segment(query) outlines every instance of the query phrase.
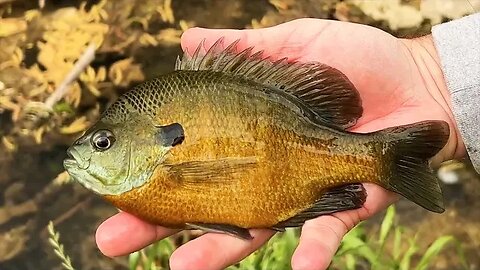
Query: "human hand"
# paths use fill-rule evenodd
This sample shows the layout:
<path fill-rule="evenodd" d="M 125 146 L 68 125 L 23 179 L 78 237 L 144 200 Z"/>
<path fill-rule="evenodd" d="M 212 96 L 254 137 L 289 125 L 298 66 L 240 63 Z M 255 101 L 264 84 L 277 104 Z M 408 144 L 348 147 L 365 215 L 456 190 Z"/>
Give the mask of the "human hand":
<path fill-rule="evenodd" d="M 201 40 L 206 39 L 205 46 L 209 47 L 223 35 L 226 45 L 240 38 L 238 49 L 254 46 L 256 50 L 264 50 L 264 55 L 276 59 L 285 57 L 301 62 L 318 61 L 339 69 L 350 79 L 360 92 L 364 109 L 363 116 L 352 130 L 356 132 L 368 132 L 394 126 L 426 120 L 445 120 L 451 125 L 450 139 L 446 146 L 435 158 L 434 163 L 465 154 L 465 150 L 457 132 L 450 107 L 449 98 L 438 59 L 431 38 L 427 37 L 412 40 L 398 39 L 380 30 L 367 26 L 342 22 L 313 19 L 300 19 L 274 27 L 255 30 L 210 30 L 194 28 L 186 31 L 182 38 L 182 46 L 192 53 Z M 365 184 L 368 193 L 367 200 L 362 208 L 323 216 L 307 221 L 302 228 L 300 242 L 292 258 L 292 269 L 326 269 L 337 249 L 344 235 L 359 222 L 381 211 L 396 200 L 397 196 L 374 184 Z M 173 254 L 170 260 L 170 268 L 175 269 L 222 269 L 237 262 L 247 256 L 267 241 L 274 233 L 269 230 L 250 230 L 255 239 L 248 241 L 221 234 L 208 233 L 178 248 Z M 170 235 L 177 231 L 148 224 L 126 213 L 120 213 L 104 222 L 98 229 L 96 237 L 98 246 L 106 256 L 117 256 L 127 254 Z"/>

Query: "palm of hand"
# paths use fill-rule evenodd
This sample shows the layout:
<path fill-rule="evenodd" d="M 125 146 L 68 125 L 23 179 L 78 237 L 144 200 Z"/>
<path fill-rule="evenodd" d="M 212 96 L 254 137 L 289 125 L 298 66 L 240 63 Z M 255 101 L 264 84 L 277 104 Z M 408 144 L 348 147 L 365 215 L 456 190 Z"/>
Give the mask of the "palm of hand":
<path fill-rule="evenodd" d="M 260 30 L 207 30 L 193 29 L 186 32 L 182 39 L 182 46 L 192 52 L 200 41 L 205 38 L 207 48 L 224 35 L 226 45 L 240 38 L 238 49 L 254 46 L 256 50 L 264 50 L 266 55 L 276 58 L 288 57 L 302 62 L 317 61 L 334 67 L 346 74 L 360 92 L 365 113 L 352 131 L 361 132 L 369 132 L 389 127 L 431 119 L 444 120 L 451 123 L 452 116 L 445 109 L 448 105 L 439 90 L 434 80 L 425 76 L 421 68 L 426 68 L 424 60 L 430 56 L 425 50 L 417 55 L 410 47 L 419 45 L 410 40 L 400 40 L 380 30 L 355 24 L 309 19 L 302 19 L 274 27 Z M 344 234 L 359 222 L 382 210 L 397 199 L 395 195 L 375 185 L 365 184 L 368 194 L 367 201 L 362 208 L 320 217 L 306 222 L 302 229 L 300 243 L 292 259 L 293 269 L 326 269 L 339 245 Z M 225 235 L 215 234 L 206 234 L 182 246 L 171 256 L 171 269 L 221 269 L 240 260 L 258 248 L 274 234 L 268 230 L 252 230 L 254 241 L 248 242 Z M 147 224 L 125 213 L 121 213 L 102 223 L 97 232 L 97 242 L 100 249 L 107 255 L 114 256 L 129 253 L 173 233 L 175 231 Z M 126 244 L 125 239 L 137 239 Z M 451 149 L 447 155 L 453 155 Z"/>

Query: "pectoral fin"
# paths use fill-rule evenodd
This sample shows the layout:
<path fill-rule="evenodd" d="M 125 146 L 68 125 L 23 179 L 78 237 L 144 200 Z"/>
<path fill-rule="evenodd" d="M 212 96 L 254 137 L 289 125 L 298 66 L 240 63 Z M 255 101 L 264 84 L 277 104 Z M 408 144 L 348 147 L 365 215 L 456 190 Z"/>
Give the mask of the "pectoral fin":
<path fill-rule="evenodd" d="M 366 192 L 362 184 L 351 184 L 332 189 L 328 191 L 320 197 L 320 199 L 315 202 L 313 206 L 284 221 L 281 222 L 274 226 L 274 229 L 279 229 L 289 227 L 295 227 L 302 226 L 306 220 L 309 220 L 324 215 L 330 214 L 341 211 L 359 208 L 362 206 L 366 199 Z"/>
<path fill-rule="evenodd" d="M 225 158 L 213 160 L 205 160 L 191 161 L 166 165 L 170 173 L 174 176 L 173 179 L 175 179 L 185 186 L 190 186 L 193 188 L 198 188 L 202 185 L 210 183 L 216 183 L 214 184 L 225 183 L 232 181 L 234 175 L 243 173 L 256 167 L 257 161 L 256 157 L 232 157 L 230 158 Z"/>
<path fill-rule="evenodd" d="M 190 229 L 195 229 L 202 230 L 207 232 L 216 233 L 222 233 L 234 236 L 242 239 L 249 240 L 253 239 L 252 235 L 250 234 L 248 229 L 242 228 L 235 226 L 231 225 L 219 224 L 196 223 L 186 223 L 187 228 Z"/>

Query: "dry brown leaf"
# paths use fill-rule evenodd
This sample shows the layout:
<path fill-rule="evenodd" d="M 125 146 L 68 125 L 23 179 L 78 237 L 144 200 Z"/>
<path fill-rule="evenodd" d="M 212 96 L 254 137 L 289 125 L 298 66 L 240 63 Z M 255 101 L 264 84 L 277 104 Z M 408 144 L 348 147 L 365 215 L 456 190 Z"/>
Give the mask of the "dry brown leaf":
<path fill-rule="evenodd" d="M 85 130 L 90 124 L 87 119 L 86 116 L 81 116 L 83 117 L 78 118 L 71 123 L 70 125 L 60 128 L 60 133 L 65 134 L 72 134 L 80 132 Z"/>
<path fill-rule="evenodd" d="M 105 81 L 106 77 L 106 68 L 103 66 L 101 66 L 98 70 L 96 75 L 96 79 L 94 79 L 98 82 L 100 82 Z"/>
<path fill-rule="evenodd" d="M 132 58 L 128 58 L 115 62 L 110 68 L 108 74 L 109 78 L 115 85 L 119 86 L 126 87 L 132 83 L 130 82 L 137 81 L 141 81 L 145 80 L 142 70 L 140 65 L 133 62 L 135 60 Z"/>
<path fill-rule="evenodd" d="M 0 234 L 0 262 L 9 260 L 14 257 L 18 254 L 25 249 L 26 244 L 29 239 L 27 232 L 27 224 L 15 227 L 4 233 Z"/>
<path fill-rule="evenodd" d="M 46 82 L 43 83 L 37 87 L 32 87 L 32 88 L 28 94 L 28 97 L 35 97 L 42 94 L 46 91 L 47 91 L 48 87 L 48 83 Z"/>
<path fill-rule="evenodd" d="M 46 127 L 44 126 L 42 126 L 33 131 L 32 134 L 36 143 L 39 144 L 41 144 L 42 143 L 43 135 L 46 130 Z"/>
<path fill-rule="evenodd" d="M 413 7 L 409 5 L 402 5 L 400 0 L 369 1 L 357 0 L 350 1 L 355 5 L 359 7 L 365 14 L 378 21 L 386 21 L 389 25 L 392 30 L 397 30 L 403 28 L 409 28 L 417 26 L 421 24 L 424 19 L 420 11 Z"/>
<path fill-rule="evenodd" d="M 169 43 L 173 45 L 179 44 L 181 39 L 182 31 L 174 28 L 166 28 L 168 29 L 161 30 L 156 36 L 157 40 L 162 41 L 162 43 Z"/>
<path fill-rule="evenodd" d="M 183 32 L 192 27 L 196 25 L 195 24 L 194 22 L 188 22 L 184 20 L 180 20 L 179 22 L 179 26 L 180 28 Z"/>
<path fill-rule="evenodd" d="M 27 29 L 27 23 L 22 19 L 24 18 L 0 18 L 0 37 L 5 37 L 23 32 Z"/>
<path fill-rule="evenodd" d="M 429 19 L 432 25 L 438 24 L 442 22 L 444 18 L 452 19 L 456 19 L 469 14 L 475 13 L 480 11 L 480 0 L 423 0 L 420 7 L 420 11 L 423 17 Z"/>
<path fill-rule="evenodd" d="M 160 6 L 156 9 L 157 11 L 160 15 L 163 21 L 169 23 L 173 24 L 175 20 L 173 10 L 171 6 L 171 0 L 164 0 L 164 2 L 163 6 Z"/>
<path fill-rule="evenodd" d="M 143 33 L 140 37 L 139 40 L 140 44 L 144 45 L 145 46 L 156 46 L 158 45 L 158 41 L 155 38 L 155 37 L 147 33 Z"/>
<path fill-rule="evenodd" d="M 71 181 L 71 178 L 67 171 L 63 171 L 62 173 L 58 174 L 56 178 L 53 181 L 54 184 L 57 185 L 62 185 L 67 183 Z"/>
<path fill-rule="evenodd" d="M 41 16 L 41 12 L 38 10 L 27 10 L 24 14 L 24 18 L 26 22 L 30 22 L 37 18 L 39 18 Z"/>
<path fill-rule="evenodd" d="M 284 10 L 288 9 L 290 5 L 289 1 L 281 0 L 269 0 L 270 4 L 271 4 L 278 10 Z"/>
<path fill-rule="evenodd" d="M 5 146 L 6 150 L 10 152 L 14 152 L 17 148 L 17 147 L 14 143 L 14 142 L 13 138 L 5 136 L 3 136 L 1 140 L 3 145 Z"/>
<path fill-rule="evenodd" d="M 65 99 L 68 103 L 72 104 L 75 108 L 79 106 L 81 99 L 81 88 L 78 82 L 75 82 L 70 86 L 70 90 L 65 98 Z"/>
<path fill-rule="evenodd" d="M 90 92 L 95 96 L 98 97 L 101 95 L 100 91 L 93 85 L 95 84 L 87 84 L 87 86 L 86 84 L 87 88 L 89 91 Z"/>
<path fill-rule="evenodd" d="M 422 0 L 402 0 L 402 3 L 408 5 L 409 5 L 417 9 L 418 10 L 420 10 Z"/>

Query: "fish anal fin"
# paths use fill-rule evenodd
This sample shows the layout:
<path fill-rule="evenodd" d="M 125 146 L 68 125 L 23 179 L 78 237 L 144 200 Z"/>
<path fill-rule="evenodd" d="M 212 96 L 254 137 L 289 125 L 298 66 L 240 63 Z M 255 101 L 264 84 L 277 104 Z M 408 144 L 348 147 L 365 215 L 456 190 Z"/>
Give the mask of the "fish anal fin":
<path fill-rule="evenodd" d="M 253 239 L 253 237 L 250 233 L 248 229 L 243 228 L 232 225 L 222 224 L 197 223 L 187 223 L 185 224 L 188 229 L 196 229 L 212 233 L 222 233 L 230 235 L 239 238 L 247 240 L 249 240 Z"/>
<path fill-rule="evenodd" d="M 362 184 L 349 184 L 343 186 L 337 187 L 329 190 L 322 195 L 314 204 L 314 205 L 292 217 L 273 226 L 277 230 L 282 228 L 302 226 L 306 221 L 323 215 L 331 214 L 336 212 L 360 208 L 366 200 L 366 192 Z"/>
<path fill-rule="evenodd" d="M 288 94 L 303 102 L 308 108 L 314 112 L 314 116 L 309 116 L 317 123 L 340 129 L 345 129 L 354 126 L 363 113 L 360 96 L 352 82 L 340 71 L 327 65 L 316 62 L 303 63 L 295 62 L 289 62 L 286 57 L 273 62 L 269 57 L 264 57 L 261 52 L 253 52 L 253 46 L 237 52 L 238 40 L 224 48 L 222 37 L 207 50 L 203 48 L 203 41 L 191 56 L 185 51 L 182 59 L 178 58 L 175 68 L 177 70 L 207 70 L 229 74 L 233 76 L 239 76 L 245 79 L 251 80 L 268 87 Z"/>

